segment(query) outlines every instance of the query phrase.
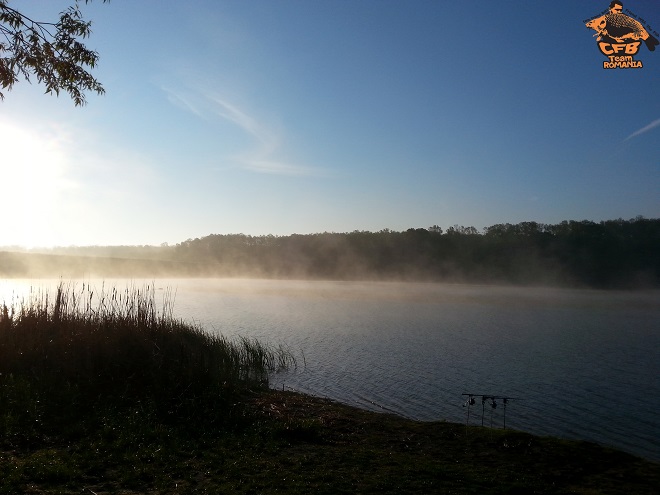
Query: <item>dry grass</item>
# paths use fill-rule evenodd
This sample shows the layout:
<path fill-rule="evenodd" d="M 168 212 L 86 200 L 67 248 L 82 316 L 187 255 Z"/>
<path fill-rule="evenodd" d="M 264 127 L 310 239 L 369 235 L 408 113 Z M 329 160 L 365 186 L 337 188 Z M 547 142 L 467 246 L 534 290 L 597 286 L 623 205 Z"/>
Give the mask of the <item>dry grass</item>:
<path fill-rule="evenodd" d="M 200 328 L 176 319 L 172 316 L 173 295 L 165 291 L 162 308 L 157 307 L 154 287 L 102 288 L 97 292 L 85 283 L 78 289 L 72 284 L 60 283 L 53 295 L 45 291 L 33 291 L 26 300 L 0 305 L 0 396 L 14 393 L 31 396 L 40 409 L 59 416 L 76 414 L 76 409 L 92 407 L 102 401 L 116 406 L 138 404 L 161 415 L 191 417 L 200 408 L 224 411 L 235 396 L 247 391 L 267 388 L 269 373 L 293 364 L 292 356 L 282 349 L 272 349 L 250 339 L 228 340 L 221 336 L 209 335 Z"/>

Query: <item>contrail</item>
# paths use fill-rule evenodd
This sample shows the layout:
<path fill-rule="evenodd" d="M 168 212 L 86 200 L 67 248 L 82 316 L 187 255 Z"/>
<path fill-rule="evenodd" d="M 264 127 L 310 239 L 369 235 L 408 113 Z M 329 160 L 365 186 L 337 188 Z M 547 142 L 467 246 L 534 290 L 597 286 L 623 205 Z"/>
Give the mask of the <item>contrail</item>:
<path fill-rule="evenodd" d="M 660 126 L 660 119 L 657 119 L 652 122 L 646 126 L 636 131 L 630 135 L 625 139 L 624 138 L 624 142 L 629 140 L 634 137 L 638 136 L 651 130 L 659 126 Z"/>

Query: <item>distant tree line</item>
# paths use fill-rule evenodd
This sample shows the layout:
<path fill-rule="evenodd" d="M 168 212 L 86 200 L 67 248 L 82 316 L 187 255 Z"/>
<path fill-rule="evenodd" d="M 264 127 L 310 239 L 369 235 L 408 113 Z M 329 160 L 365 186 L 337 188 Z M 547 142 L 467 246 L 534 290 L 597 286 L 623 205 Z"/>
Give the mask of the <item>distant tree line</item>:
<path fill-rule="evenodd" d="M 97 246 L 58 248 L 37 253 L 0 252 L 0 277 L 75 276 L 165 277 L 170 276 L 294 278 L 349 280 L 401 280 L 565 286 L 609 288 L 660 287 L 660 219 L 637 218 L 631 220 L 587 221 L 564 221 L 555 225 L 532 222 L 497 224 L 479 231 L 475 228 L 455 225 L 445 230 L 436 225 L 428 228 L 413 228 L 399 232 L 386 229 L 376 232 L 362 231 L 283 236 L 213 235 L 185 241 L 175 245 L 147 246 Z"/>
<path fill-rule="evenodd" d="M 376 232 L 325 233 L 283 236 L 213 235 L 185 241 L 170 248 L 172 259 L 181 262 L 202 264 L 215 274 L 231 276 L 302 277 L 341 279 L 402 279 L 406 280 L 561 285 L 597 287 L 660 287 L 660 219 L 637 218 L 631 220 L 587 221 L 564 221 L 555 225 L 532 222 L 493 225 L 480 232 L 475 228 L 455 225 L 445 231 L 437 225 L 398 232 L 387 229 Z"/>

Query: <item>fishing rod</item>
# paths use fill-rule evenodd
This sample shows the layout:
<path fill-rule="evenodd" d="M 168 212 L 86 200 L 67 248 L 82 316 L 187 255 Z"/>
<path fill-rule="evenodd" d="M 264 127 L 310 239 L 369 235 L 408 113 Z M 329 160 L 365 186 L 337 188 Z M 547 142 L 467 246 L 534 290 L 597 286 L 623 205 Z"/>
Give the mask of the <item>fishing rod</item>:
<path fill-rule="evenodd" d="M 465 393 L 461 394 L 468 397 L 462 407 L 468 407 L 467 412 L 466 427 L 469 425 L 470 407 L 476 403 L 475 397 L 481 396 L 482 400 L 482 426 L 484 425 L 485 405 L 488 399 L 490 400 L 491 412 L 491 422 L 490 426 L 492 429 L 492 411 L 498 407 L 497 400 L 501 400 L 503 404 L 503 429 L 506 429 L 506 407 L 509 400 L 523 400 L 517 397 L 501 396 L 489 394 L 469 393 Z"/>

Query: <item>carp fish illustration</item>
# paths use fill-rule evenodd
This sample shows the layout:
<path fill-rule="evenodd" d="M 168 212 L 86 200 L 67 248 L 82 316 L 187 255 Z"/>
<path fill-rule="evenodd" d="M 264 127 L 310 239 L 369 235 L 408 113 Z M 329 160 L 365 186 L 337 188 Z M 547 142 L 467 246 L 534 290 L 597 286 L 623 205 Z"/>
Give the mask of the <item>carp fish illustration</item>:
<path fill-rule="evenodd" d="M 598 42 L 602 40 L 609 42 L 624 43 L 627 41 L 637 41 L 642 40 L 650 51 L 655 51 L 655 46 L 659 44 L 658 40 L 648 33 L 641 23 L 634 19 L 624 14 L 618 13 L 610 13 L 594 19 L 586 23 L 586 27 L 595 30 Z"/>

